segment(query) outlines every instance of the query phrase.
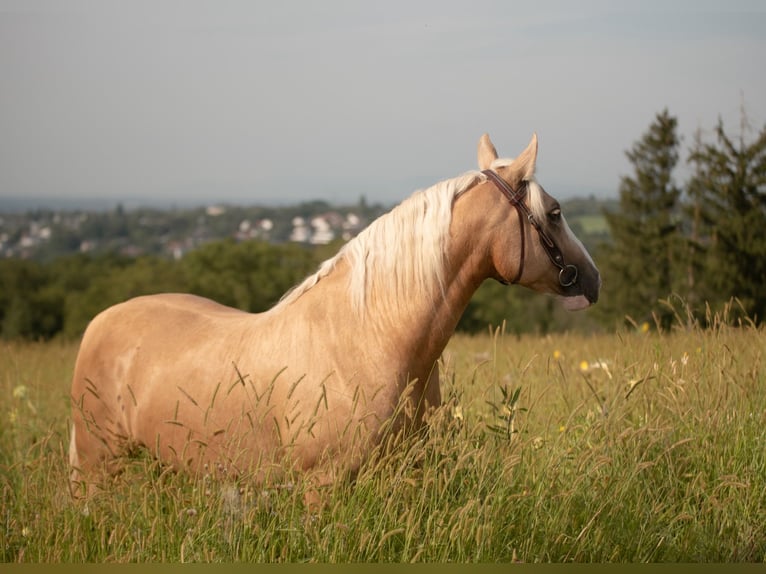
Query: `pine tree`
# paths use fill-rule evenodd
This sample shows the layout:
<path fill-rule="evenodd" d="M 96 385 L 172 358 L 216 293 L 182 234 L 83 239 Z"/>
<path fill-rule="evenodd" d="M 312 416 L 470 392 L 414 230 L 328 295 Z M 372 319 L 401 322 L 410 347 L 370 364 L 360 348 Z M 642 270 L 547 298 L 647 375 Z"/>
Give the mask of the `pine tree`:
<path fill-rule="evenodd" d="M 690 154 L 689 162 L 693 168 L 693 173 L 685 188 L 686 201 L 683 208 L 686 223 L 684 232 L 687 239 L 687 279 L 689 290 L 687 298 L 688 305 L 700 315 L 705 306 L 713 297 L 709 282 L 699 280 L 705 276 L 707 252 L 706 246 L 709 242 L 711 234 L 711 228 L 705 222 L 702 216 L 702 207 L 705 185 L 705 171 L 702 163 L 693 161 Z M 698 150 L 702 148 L 702 132 L 698 129 L 694 136 L 693 150 Z"/>
<path fill-rule="evenodd" d="M 697 290 L 716 307 L 734 297 L 739 299 L 748 315 L 760 321 L 766 316 L 766 245 L 766 125 L 753 142 L 745 142 L 747 123 L 744 111 L 740 136 L 737 142 L 727 135 L 722 120 L 715 129 L 715 143 L 696 142 L 688 160 L 694 167 L 694 173 L 688 188 L 690 198 L 698 210 L 701 227 L 697 243 L 700 255 L 698 265 L 701 270 L 697 279 Z"/>
<path fill-rule="evenodd" d="M 626 155 L 634 169 L 633 175 L 622 177 L 619 189 L 619 211 L 605 213 L 612 239 L 611 245 L 605 246 L 605 256 L 602 262 L 604 290 L 602 317 L 612 321 L 626 318 L 639 322 L 650 322 L 657 316 L 664 324 L 671 321 L 670 311 L 658 302 L 685 288 L 680 209 L 680 189 L 674 184 L 673 173 L 678 161 L 680 141 L 677 132 L 677 120 L 665 110 L 657 115 L 648 130 Z"/>

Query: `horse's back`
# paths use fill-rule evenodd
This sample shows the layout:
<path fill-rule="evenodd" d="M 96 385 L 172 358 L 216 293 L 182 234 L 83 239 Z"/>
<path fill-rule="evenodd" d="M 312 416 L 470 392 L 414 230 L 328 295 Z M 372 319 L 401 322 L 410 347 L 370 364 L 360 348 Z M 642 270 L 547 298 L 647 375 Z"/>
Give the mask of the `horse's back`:
<path fill-rule="evenodd" d="M 178 293 L 165 293 L 161 294 L 139 296 L 108 308 L 98 315 L 93 321 L 97 320 L 102 316 L 107 316 L 127 313 L 131 315 L 160 314 L 175 314 L 179 317 L 189 321 L 206 317 L 227 317 L 248 315 L 244 311 L 223 305 L 212 300 L 195 295 Z"/>
<path fill-rule="evenodd" d="M 150 333 L 161 338 L 170 338 L 202 328 L 210 329 L 217 323 L 246 318 L 249 314 L 202 297 L 185 294 L 169 293 L 136 297 L 108 308 L 97 315 L 91 322 L 86 330 L 82 344 L 95 337 L 102 338 L 116 335 L 128 337 L 132 339 L 143 337 Z"/>
<path fill-rule="evenodd" d="M 136 297 L 108 308 L 97 315 L 90 323 L 83 337 L 76 364 L 74 386 L 88 376 L 105 375 L 104 370 L 114 368 L 118 358 L 139 349 L 150 355 L 178 356 L 179 351 L 187 351 L 222 340 L 219 334 L 236 332 L 241 324 L 249 319 L 250 314 L 195 295 L 169 293 Z"/>

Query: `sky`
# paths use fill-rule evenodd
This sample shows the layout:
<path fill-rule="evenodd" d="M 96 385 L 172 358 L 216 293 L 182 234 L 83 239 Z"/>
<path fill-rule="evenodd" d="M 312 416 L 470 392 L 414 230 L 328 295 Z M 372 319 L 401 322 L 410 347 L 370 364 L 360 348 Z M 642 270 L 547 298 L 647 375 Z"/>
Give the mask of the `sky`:
<path fill-rule="evenodd" d="M 418 189 L 476 168 L 476 144 L 487 131 L 502 157 L 516 157 L 536 131 L 539 138 L 537 180 L 554 196 L 616 197 L 621 176 L 631 174 L 625 154 L 664 108 L 678 118 L 684 157 L 696 129 L 709 138 L 720 117 L 729 133 L 739 134 L 743 106 L 755 135 L 766 123 L 766 5 L 761 1 L 550 1 L 470 0 L 305 1 L 223 0 L 0 0 L 0 206 L 4 198 L 96 198 L 132 204 L 290 203 L 317 198 L 338 204 L 365 199 L 392 205 Z"/>

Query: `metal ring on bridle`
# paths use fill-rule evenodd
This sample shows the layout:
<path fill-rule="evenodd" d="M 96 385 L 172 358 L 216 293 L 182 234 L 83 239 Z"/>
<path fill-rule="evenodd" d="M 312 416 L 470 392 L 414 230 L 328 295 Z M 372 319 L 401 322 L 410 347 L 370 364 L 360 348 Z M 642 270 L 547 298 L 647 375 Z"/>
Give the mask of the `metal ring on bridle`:
<path fill-rule="evenodd" d="M 560 285 L 564 287 L 568 287 L 573 285 L 577 282 L 578 276 L 578 270 L 576 266 L 571 264 L 569 264 L 561 268 L 559 275 L 559 279 Z"/>

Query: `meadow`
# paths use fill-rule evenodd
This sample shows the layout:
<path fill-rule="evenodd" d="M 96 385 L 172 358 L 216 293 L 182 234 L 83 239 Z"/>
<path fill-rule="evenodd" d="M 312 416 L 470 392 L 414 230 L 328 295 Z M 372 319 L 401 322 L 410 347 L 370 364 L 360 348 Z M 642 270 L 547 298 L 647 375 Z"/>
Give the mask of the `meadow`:
<path fill-rule="evenodd" d="M 610 335 L 511 336 L 499 330 L 479 336 L 455 335 L 442 358 L 444 404 L 425 433 L 390 443 L 363 467 L 355 481 L 338 483 L 327 494 L 327 505 L 316 513 L 304 509 L 300 477 L 266 488 L 175 473 L 141 454 L 99 495 L 85 503 L 73 501 L 68 492 L 69 388 L 77 343 L 0 342 L 0 560 L 7 562 L 208 562 L 217 561 L 292 562 L 447 561 L 462 562 L 719 561 L 765 561 L 766 550 L 766 332 L 747 324 L 733 326 L 720 317 L 705 331 L 679 318 L 677 328 L 663 334 L 648 326 Z"/>

